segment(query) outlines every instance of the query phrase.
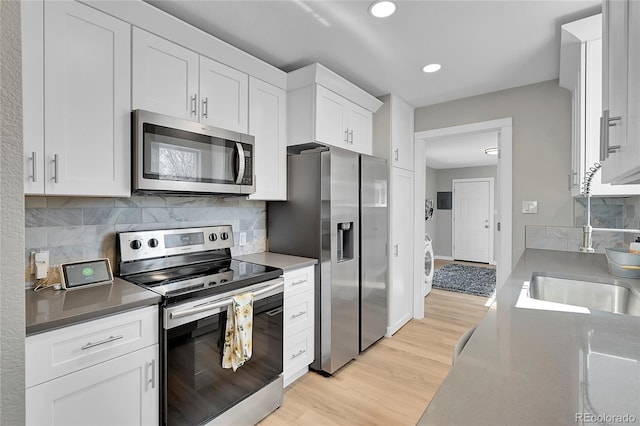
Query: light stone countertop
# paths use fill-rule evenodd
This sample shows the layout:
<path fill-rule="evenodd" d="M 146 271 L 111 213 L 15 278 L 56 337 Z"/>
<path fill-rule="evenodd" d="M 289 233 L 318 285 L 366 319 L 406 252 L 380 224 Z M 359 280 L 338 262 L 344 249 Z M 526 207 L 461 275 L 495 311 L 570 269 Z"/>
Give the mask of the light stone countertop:
<path fill-rule="evenodd" d="M 269 252 L 263 252 L 259 253 L 237 256 L 233 259 L 265 265 L 282 269 L 286 272 L 287 271 L 313 265 L 318 263 L 317 259 L 282 254 Z"/>
<path fill-rule="evenodd" d="M 529 281 L 534 271 L 624 281 L 640 291 L 640 280 L 617 278 L 608 273 L 605 255 L 527 249 L 468 343 L 418 423 L 423 425 L 530 425 L 615 424 L 640 424 L 640 317 L 602 312 L 578 313 L 530 309 L 515 306 L 524 281 Z"/>

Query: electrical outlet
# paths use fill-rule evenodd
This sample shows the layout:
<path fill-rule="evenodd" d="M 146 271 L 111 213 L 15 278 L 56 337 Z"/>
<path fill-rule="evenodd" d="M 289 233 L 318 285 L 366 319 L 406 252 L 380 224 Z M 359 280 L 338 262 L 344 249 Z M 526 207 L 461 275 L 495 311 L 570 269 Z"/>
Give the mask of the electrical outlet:
<path fill-rule="evenodd" d="M 35 271 L 36 279 L 42 279 L 46 278 L 49 270 L 49 251 L 40 251 L 42 252 L 35 253 L 34 256 Z"/>
<path fill-rule="evenodd" d="M 246 245 L 247 241 L 247 237 L 246 232 L 240 232 L 239 235 L 239 246 L 243 246 Z"/>

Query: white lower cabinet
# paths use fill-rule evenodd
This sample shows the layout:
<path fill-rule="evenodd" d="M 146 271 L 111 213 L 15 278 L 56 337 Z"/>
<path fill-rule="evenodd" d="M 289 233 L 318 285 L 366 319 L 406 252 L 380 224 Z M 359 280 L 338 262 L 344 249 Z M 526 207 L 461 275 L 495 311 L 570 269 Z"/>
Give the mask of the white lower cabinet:
<path fill-rule="evenodd" d="M 413 228 L 409 224 L 413 224 L 413 210 L 406 207 L 412 204 L 414 176 L 413 172 L 395 167 L 390 167 L 390 236 L 389 258 L 388 321 L 387 335 L 392 335 L 411 319 L 413 314 L 412 308 L 413 298 Z"/>
<path fill-rule="evenodd" d="M 26 342 L 26 425 L 157 425 L 159 421 L 159 387 L 158 307 L 153 306 L 86 322 L 27 337 Z"/>
<path fill-rule="evenodd" d="M 284 275 L 285 282 L 284 297 L 284 341 L 283 356 L 284 386 L 286 387 L 306 373 L 314 358 L 314 265 L 302 268 L 286 271 Z"/>
<path fill-rule="evenodd" d="M 157 425 L 159 418 L 159 397 L 158 344 L 151 346 L 30 388 L 26 389 L 26 425 Z"/>

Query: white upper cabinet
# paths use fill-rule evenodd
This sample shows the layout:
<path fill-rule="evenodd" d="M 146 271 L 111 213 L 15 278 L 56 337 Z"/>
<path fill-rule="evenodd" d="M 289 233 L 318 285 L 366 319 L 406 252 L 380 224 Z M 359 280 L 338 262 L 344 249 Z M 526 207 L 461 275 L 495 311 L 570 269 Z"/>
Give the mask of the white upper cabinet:
<path fill-rule="evenodd" d="M 569 185 L 573 196 L 581 196 L 584 190 L 585 175 L 596 162 L 600 161 L 600 119 L 602 111 L 602 15 L 598 14 L 562 26 L 560 85 L 572 91 L 572 167 L 569 179 Z M 640 185 L 613 185 L 602 183 L 601 172 L 594 174 L 591 185 L 591 196 L 631 195 L 640 193 Z"/>
<path fill-rule="evenodd" d="M 625 0 L 604 0 L 603 5 L 603 74 L 602 113 L 604 126 L 601 143 L 601 158 L 604 158 L 602 173 L 604 182 L 619 184 L 640 183 L 640 2 Z"/>
<path fill-rule="evenodd" d="M 401 168 L 406 170 L 413 171 L 414 167 L 414 108 L 394 94 L 389 94 L 378 98 L 385 103 L 373 116 L 373 129 L 375 137 L 373 144 L 373 155 L 385 158 L 389 161 L 390 166 Z"/>
<path fill-rule="evenodd" d="M 255 157 L 254 164 L 256 179 L 256 192 L 249 197 L 250 199 L 263 200 L 287 200 L 286 159 L 286 91 L 252 77 L 249 77 L 249 133 L 255 137 Z"/>
<path fill-rule="evenodd" d="M 207 124 L 247 134 L 248 118 L 248 75 L 238 71 L 205 57 L 200 56 L 200 121 Z"/>
<path fill-rule="evenodd" d="M 198 90 L 199 60 L 198 54 L 161 38 L 134 27 L 133 32 L 132 56 L 133 60 L 132 77 L 133 81 L 132 90 L 132 109 L 143 109 L 189 120 L 197 120 L 198 114 L 197 104 Z"/>
<path fill-rule="evenodd" d="M 288 146 L 315 143 L 337 147 L 365 154 L 372 154 L 372 113 L 376 111 L 382 103 L 346 80 L 319 64 L 314 64 L 289 73 L 288 110 Z"/>
<path fill-rule="evenodd" d="M 210 59 L 167 40 L 137 28 L 133 29 L 133 88 L 132 109 L 142 109 L 194 121 L 247 134 L 248 126 L 248 75 Z"/>
<path fill-rule="evenodd" d="M 24 98 L 25 154 L 25 193 L 55 195 L 130 196 L 130 25 L 85 5 L 71 1 L 51 2 L 25 2 L 25 19 L 28 23 L 23 31 L 25 89 Z M 43 58 L 42 67 L 38 63 L 38 58 Z"/>

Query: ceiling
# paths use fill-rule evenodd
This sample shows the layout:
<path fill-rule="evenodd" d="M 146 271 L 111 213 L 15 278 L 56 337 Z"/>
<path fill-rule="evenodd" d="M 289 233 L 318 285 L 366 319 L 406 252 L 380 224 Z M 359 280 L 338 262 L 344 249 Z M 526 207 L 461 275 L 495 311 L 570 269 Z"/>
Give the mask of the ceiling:
<path fill-rule="evenodd" d="M 498 133 L 494 131 L 481 133 L 456 135 L 444 137 L 437 139 L 430 139 L 426 141 L 426 166 L 435 169 L 446 169 L 467 167 L 496 166 L 498 157 L 485 154 L 483 150 L 498 146 Z"/>
<path fill-rule="evenodd" d="M 397 0 L 397 12 L 389 18 L 377 19 L 367 13 L 372 0 L 144 0 L 149 3 L 286 72 L 317 62 L 322 64 L 375 96 L 394 93 L 415 107 L 419 107 L 558 78 L 559 67 L 560 25 L 601 12 L 601 0 L 473 0 L 467 1 Z M 483 154 L 491 135 L 484 134 L 430 141 L 427 151 L 427 166 L 434 168 L 456 168 L 496 164 L 497 159 Z M 443 65 L 438 73 L 426 74 L 420 70 L 424 65 L 435 62 Z"/>
<path fill-rule="evenodd" d="M 151 4 L 286 72 L 317 61 L 375 96 L 394 93 L 415 107 L 419 107 L 557 78 L 559 62 L 560 25 L 600 12 L 601 0 L 504 0 L 494 1 L 476 0 L 466 1 L 396 0 L 398 8 L 395 14 L 385 19 L 374 18 L 366 12 L 371 0 L 232 0 L 146 0 Z M 438 73 L 426 74 L 420 70 L 424 65 L 435 62 L 443 65 Z"/>

